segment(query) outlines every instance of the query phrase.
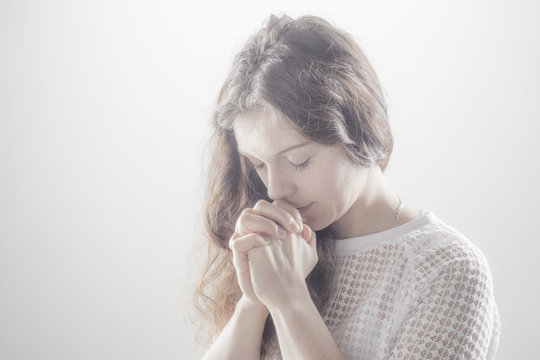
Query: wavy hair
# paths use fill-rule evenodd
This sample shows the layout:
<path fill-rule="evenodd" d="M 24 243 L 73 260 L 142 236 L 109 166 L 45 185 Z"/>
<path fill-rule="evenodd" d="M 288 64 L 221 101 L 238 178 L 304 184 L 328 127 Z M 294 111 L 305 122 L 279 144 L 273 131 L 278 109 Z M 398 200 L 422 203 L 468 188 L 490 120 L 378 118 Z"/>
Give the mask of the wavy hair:
<path fill-rule="evenodd" d="M 212 120 L 212 133 L 209 146 L 211 155 L 206 174 L 204 214 L 206 234 L 209 240 L 207 261 L 195 294 L 195 305 L 206 321 L 200 324 L 202 329 L 206 323 L 209 333 L 207 341 L 221 331 L 233 314 L 237 302 L 241 296 L 228 242 L 234 231 L 236 221 L 244 208 L 253 206 L 260 198 L 270 201 L 264 185 L 251 163 L 239 155 L 233 129 L 234 120 L 238 115 L 254 111 L 268 111 L 285 119 L 304 136 L 314 142 L 325 145 L 341 144 L 346 148 L 348 156 L 355 165 L 366 167 L 379 166 L 384 172 L 393 148 L 393 140 L 387 116 L 387 110 L 380 84 L 376 75 L 361 49 L 350 36 L 319 17 L 305 16 L 293 19 L 285 15 L 279 16 L 271 15 L 261 29 L 251 37 L 241 51 L 235 56 L 231 70 L 219 94 Z M 333 249 L 331 239 L 333 235 L 328 227 L 316 232 L 319 261 L 306 280 L 312 298 L 319 311 L 323 311 L 331 293 L 330 280 L 334 270 L 332 259 Z M 280 356 L 275 328 L 269 315 L 263 334 L 261 355 L 270 354 Z"/>

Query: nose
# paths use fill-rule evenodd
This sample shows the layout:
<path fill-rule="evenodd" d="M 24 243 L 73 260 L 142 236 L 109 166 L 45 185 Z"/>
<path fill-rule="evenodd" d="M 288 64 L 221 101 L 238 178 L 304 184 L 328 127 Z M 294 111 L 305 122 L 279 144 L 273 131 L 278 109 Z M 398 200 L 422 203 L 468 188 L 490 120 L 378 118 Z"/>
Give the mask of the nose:
<path fill-rule="evenodd" d="M 279 199 L 288 198 L 294 191 L 294 185 L 287 175 L 282 172 L 277 171 L 273 171 L 269 169 L 267 173 L 268 177 L 267 182 L 267 189 L 268 197 L 274 201 Z"/>

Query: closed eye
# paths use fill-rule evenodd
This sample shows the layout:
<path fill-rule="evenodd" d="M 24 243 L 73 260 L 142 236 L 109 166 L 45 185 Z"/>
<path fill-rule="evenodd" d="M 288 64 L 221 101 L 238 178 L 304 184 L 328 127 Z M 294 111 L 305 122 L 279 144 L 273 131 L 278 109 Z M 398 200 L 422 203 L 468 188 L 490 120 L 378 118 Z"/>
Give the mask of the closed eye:
<path fill-rule="evenodd" d="M 300 164 L 296 164 L 289 161 L 289 164 L 295 168 L 295 169 L 300 171 L 306 169 L 310 163 L 311 157 L 304 162 Z M 264 163 L 263 163 L 259 165 L 254 165 L 254 167 L 257 172 L 261 171 L 264 167 Z"/>
<path fill-rule="evenodd" d="M 297 170 L 301 170 L 305 169 L 309 165 L 311 158 L 311 157 L 306 160 L 306 161 L 301 164 L 295 164 L 291 163 Z"/>

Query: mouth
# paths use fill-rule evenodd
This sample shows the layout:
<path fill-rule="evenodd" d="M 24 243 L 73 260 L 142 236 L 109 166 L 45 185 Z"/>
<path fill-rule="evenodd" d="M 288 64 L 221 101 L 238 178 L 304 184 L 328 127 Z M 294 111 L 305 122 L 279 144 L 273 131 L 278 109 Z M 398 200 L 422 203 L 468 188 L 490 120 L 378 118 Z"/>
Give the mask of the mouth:
<path fill-rule="evenodd" d="M 313 203 L 311 203 L 307 205 L 306 206 L 297 208 L 297 210 L 301 213 L 299 214 L 304 215 L 311 207 Z"/>

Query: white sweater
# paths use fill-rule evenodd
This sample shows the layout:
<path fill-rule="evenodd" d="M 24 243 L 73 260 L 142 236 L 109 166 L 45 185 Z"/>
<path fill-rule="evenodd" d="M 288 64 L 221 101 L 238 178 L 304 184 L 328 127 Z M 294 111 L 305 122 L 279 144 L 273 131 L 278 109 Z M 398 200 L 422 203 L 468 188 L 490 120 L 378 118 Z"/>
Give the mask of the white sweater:
<path fill-rule="evenodd" d="M 336 240 L 336 252 L 337 272 L 333 284 L 334 290 L 328 306 L 322 316 L 340 349 L 348 359 L 405 359 L 409 360 L 428 359 L 494 359 L 498 345 L 500 326 L 499 316 L 494 298 L 490 269 L 482 252 L 458 230 L 444 223 L 431 212 L 421 209 L 422 217 L 397 227 L 377 233 L 346 239 Z"/>

